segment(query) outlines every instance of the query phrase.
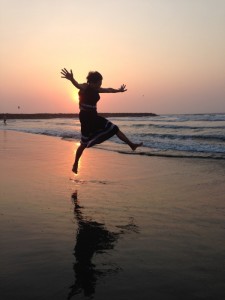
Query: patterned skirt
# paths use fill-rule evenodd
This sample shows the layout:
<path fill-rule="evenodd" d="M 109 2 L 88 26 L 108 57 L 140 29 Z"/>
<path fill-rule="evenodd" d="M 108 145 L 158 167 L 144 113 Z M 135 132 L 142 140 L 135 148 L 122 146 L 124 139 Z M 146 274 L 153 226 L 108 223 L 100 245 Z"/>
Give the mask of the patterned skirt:
<path fill-rule="evenodd" d="M 114 124 L 103 117 L 98 115 L 96 111 L 87 111 L 81 110 L 79 116 L 80 121 L 81 125 L 81 144 L 85 145 L 88 148 L 101 143 L 107 140 L 113 136 L 118 132 L 119 128 Z"/>

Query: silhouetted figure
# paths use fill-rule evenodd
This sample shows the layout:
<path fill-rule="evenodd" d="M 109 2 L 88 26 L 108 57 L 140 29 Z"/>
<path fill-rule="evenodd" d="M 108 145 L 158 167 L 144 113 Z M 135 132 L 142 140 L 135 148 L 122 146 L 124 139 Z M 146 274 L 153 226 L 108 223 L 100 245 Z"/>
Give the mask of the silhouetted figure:
<path fill-rule="evenodd" d="M 7 125 L 7 118 L 5 114 L 3 117 L 4 126 L 5 125 Z"/>
<path fill-rule="evenodd" d="M 73 267 L 75 275 L 75 283 L 69 288 L 71 289 L 67 298 L 70 299 L 75 295 L 83 292 L 85 296 L 90 298 L 94 295 L 95 291 L 96 284 L 99 277 L 103 276 L 110 272 L 118 272 L 118 268 L 112 270 L 112 268 L 106 269 L 106 266 L 104 266 L 104 270 L 98 269 L 95 266 L 92 261 L 94 255 L 99 254 L 103 254 L 108 250 L 113 249 L 116 242 L 119 236 L 119 233 L 114 233 L 107 230 L 103 224 L 90 220 L 89 220 L 83 216 L 82 209 L 78 203 L 77 192 L 72 194 L 74 206 L 74 216 L 77 221 L 78 227 L 76 239 L 76 244 L 74 250 L 74 254 L 76 261 Z"/>
<path fill-rule="evenodd" d="M 74 79 L 72 69 L 69 73 L 65 68 L 61 70 L 62 77 L 70 80 L 73 85 L 79 90 L 79 106 L 80 110 L 79 117 L 81 125 L 81 143 L 76 152 L 75 160 L 73 166 L 72 171 L 77 174 L 78 170 L 78 166 L 79 160 L 85 148 L 88 148 L 101 143 L 105 141 L 115 135 L 121 140 L 130 146 L 133 151 L 138 147 L 142 146 L 142 143 L 134 143 L 128 139 L 124 133 L 114 124 L 106 119 L 98 115 L 97 110 L 97 103 L 100 99 L 99 93 L 111 93 L 126 92 L 126 85 L 121 85 L 120 89 L 108 88 L 101 88 L 103 77 L 99 72 L 89 72 L 87 79 L 87 83 L 80 84 Z"/>

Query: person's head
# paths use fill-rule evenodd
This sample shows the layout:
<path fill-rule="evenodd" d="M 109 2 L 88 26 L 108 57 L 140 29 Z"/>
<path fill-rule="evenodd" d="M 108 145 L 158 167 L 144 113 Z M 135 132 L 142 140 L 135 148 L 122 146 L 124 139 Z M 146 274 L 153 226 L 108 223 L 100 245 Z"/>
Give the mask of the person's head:
<path fill-rule="evenodd" d="M 91 71 L 91 73 L 90 71 L 87 77 L 87 82 L 91 87 L 96 88 L 100 88 L 102 84 L 103 77 L 102 76 L 99 72 L 95 71 Z"/>

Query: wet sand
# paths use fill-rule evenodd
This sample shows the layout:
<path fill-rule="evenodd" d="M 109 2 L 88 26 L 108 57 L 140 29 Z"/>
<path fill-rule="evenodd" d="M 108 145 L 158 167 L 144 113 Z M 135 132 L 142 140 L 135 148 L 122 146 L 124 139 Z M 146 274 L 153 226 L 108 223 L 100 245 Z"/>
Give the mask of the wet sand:
<path fill-rule="evenodd" d="M 144 299 L 177 299 L 181 300 L 206 299 L 220 300 L 225 298 L 225 270 L 224 265 L 225 237 L 225 162 L 212 160 L 147 157 L 121 154 L 92 148 L 85 151 L 81 161 L 79 175 L 75 176 L 71 171 L 76 143 L 49 137 L 1 130 L 0 135 L 0 244 L 0 254 L 1 263 L 0 276 L 1 300 L 82 299 Z"/>

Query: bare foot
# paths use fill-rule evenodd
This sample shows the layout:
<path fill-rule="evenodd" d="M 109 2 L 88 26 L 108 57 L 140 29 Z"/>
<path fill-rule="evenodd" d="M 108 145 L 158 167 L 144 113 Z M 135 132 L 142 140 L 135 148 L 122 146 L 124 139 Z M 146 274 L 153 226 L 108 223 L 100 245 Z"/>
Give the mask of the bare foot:
<path fill-rule="evenodd" d="M 131 147 L 132 150 L 134 151 L 139 147 L 143 146 L 143 143 L 137 143 L 139 144 L 133 143 Z"/>
<path fill-rule="evenodd" d="M 78 164 L 74 163 L 72 170 L 72 173 L 73 171 L 76 175 L 78 172 Z"/>

